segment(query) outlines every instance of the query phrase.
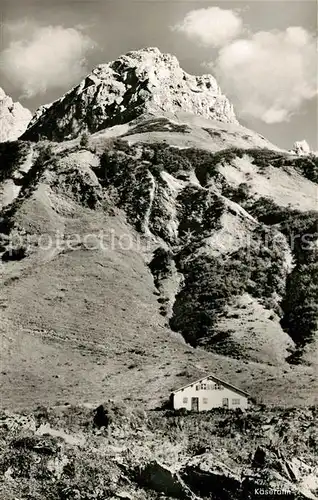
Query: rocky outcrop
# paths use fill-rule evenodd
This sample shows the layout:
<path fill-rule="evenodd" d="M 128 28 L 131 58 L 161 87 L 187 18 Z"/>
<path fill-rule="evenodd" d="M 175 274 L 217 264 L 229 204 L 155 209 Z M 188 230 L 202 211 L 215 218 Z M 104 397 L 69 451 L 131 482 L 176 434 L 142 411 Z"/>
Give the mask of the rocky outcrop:
<path fill-rule="evenodd" d="M 164 112 L 174 113 L 181 111 L 228 123 L 238 123 L 231 104 L 221 91 L 214 77 L 210 75 L 192 76 L 182 70 L 176 57 L 162 53 L 155 47 L 127 53 L 111 63 L 100 65 L 77 86 L 60 99 L 52 104 L 41 107 L 36 113 L 23 138 L 31 140 L 37 140 L 42 137 L 58 141 L 73 138 L 86 131 L 93 133 L 110 126 L 127 123 L 145 113 L 159 115 Z"/>
<path fill-rule="evenodd" d="M 178 473 L 161 464 L 156 461 L 152 461 L 136 473 L 136 479 L 139 484 L 165 494 L 170 497 L 187 500 L 200 500 L 186 485 Z"/>
<path fill-rule="evenodd" d="M 213 453 L 205 453 L 192 458 L 180 469 L 179 474 L 182 479 L 199 498 L 215 498 L 225 500 L 238 500 L 255 499 L 259 497 L 266 496 L 274 500 L 286 494 L 287 498 L 302 500 L 316 498 L 313 494 L 318 479 L 314 468 L 295 458 L 289 458 L 279 449 L 257 447 L 252 463 L 244 466 L 227 458 L 231 465 L 221 462 Z M 311 488 L 307 486 L 311 483 Z"/>
<path fill-rule="evenodd" d="M 225 500 L 231 500 L 240 498 L 241 481 L 240 476 L 210 454 L 203 454 L 190 460 L 182 469 L 180 472 L 182 478 L 189 487 L 196 493 L 200 495 L 200 498 L 211 498 L 212 495 L 216 493 L 221 498 Z"/>
<path fill-rule="evenodd" d="M 309 145 L 306 140 L 301 140 L 303 141 L 297 141 L 295 142 L 291 151 L 291 152 L 296 154 L 299 155 L 306 155 L 310 154 L 311 150 Z"/>
<path fill-rule="evenodd" d="M 32 118 L 32 114 L 29 110 L 25 108 L 18 102 L 14 102 L 10 97 L 6 95 L 2 88 L 0 88 L 0 142 L 13 141 L 19 138 L 25 131 L 28 125 Z"/>

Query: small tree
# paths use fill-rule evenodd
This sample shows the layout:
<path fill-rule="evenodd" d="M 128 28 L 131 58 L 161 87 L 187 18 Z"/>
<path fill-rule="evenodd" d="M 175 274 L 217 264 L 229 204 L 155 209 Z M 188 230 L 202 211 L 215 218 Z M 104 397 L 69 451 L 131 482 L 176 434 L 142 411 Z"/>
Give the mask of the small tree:
<path fill-rule="evenodd" d="M 47 161 L 50 160 L 53 155 L 53 148 L 52 144 L 48 141 L 44 141 L 38 144 L 38 156 L 37 161 L 39 164 L 43 164 Z"/>
<path fill-rule="evenodd" d="M 80 146 L 83 148 L 88 148 L 89 146 L 89 134 L 86 132 L 84 132 L 81 136 L 80 142 Z"/>

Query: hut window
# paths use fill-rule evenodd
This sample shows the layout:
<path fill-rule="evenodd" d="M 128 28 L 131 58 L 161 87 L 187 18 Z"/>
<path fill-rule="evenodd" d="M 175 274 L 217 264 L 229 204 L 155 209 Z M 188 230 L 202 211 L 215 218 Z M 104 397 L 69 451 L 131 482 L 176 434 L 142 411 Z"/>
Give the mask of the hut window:
<path fill-rule="evenodd" d="M 205 383 L 203 384 L 201 384 L 201 389 L 202 389 L 206 390 L 207 386 L 207 384 Z"/>
<path fill-rule="evenodd" d="M 208 398 L 203 398 L 203 404 L 208 404 Z"/>
<path fill-rule="evenodd" d="M 218 390 L 222 390 L 223 388 L 224 387 L 220 384 L 218 382 L 215 386 L 215 389 Z"/>
<path fill-rule="evenodd" d="M 232 404 L 233 406 L 238 405 L 240 405 L 240 400 L 239 398 L 236 398 L 232 399 Z"/>
<path fill-rule="evenodd" d="M 196 385 L 196 390 L 197 392 L 200 388 L 200 385 Z"/>
<path fill-rule="evenodd" d="M 183 403 L 188 403 L 188 398 L 187 397 L 183 397 Z"/>

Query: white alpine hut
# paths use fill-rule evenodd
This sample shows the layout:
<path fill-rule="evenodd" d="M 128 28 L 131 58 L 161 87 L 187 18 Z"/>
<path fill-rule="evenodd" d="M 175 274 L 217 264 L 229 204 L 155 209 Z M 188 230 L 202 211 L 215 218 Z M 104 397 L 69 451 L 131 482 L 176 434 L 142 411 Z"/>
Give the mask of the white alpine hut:
<path fill-rule="evenodd" d="M 184 408 L 190 411 L 206 411 L 215 408 L 237 409 L 246 410 L 248 407 L 248 402 L 249 394 L 242 390 L 212 375 L 209 375 L 186 385 L 173 392 L 171 396 L 173 409 L 179 409 Z"/>

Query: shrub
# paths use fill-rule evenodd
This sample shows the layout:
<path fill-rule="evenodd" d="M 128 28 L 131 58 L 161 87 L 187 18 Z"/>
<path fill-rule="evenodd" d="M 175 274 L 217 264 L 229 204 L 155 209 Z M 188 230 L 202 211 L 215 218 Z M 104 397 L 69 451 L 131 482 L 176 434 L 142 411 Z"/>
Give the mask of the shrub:
<path fill-rule="evenodd" d="M 28 143 L 17 141 L 14 142 L 8 142 L 0 143 L 0 162 L 1 166 L 0 173 L 0 182 L 10 177 L 14 171 L 24 159 L 27 153 L 28 149 Z"/>
<path fill-rule="evenodd" d="M 80 142 L 80 146 L 85 149 L 87 149 L 89 146 L 89 134 L 86 132 L 85 132 L 81 135 Z"/>
<path fill-rule="evenodd" d="M 300 157 L 266 149 L 250 149 L 245 152 L 253 157 L 253 163 L 260 168 L 263 169 L 271 165 L 278 168 L 292 167 L 305 177 L 313 182 L 318 183 L 318 156 L 314 154 Z"/>
<path fill-rule="evenodd" d="M 258 149 L 250 149 L 245 152 L 253 158 L 253 164 L 254 164 L 261 169 L 265 169 L 270 165 L 277 167 L 281 167 L 288 163 L 288 157 L 282 153 L 264 148 Z"/>
<path fill-rule="evenodd" d="M 312 339 L 317 329 L 317 303 L 318 289 L 316 285 L 318 281 L 317 260 L 317 250 L 313 243 L 318 237 L 318 216 L 315 211 L 303 212 L 289 208 L 277 206 L 270 198 L 262 197 L 255 202 L 246 206 L 249 212 L 260 221 L 268 225 L 276 225 L 280 232 L 284 234 L 290 246 L 294 259 L 294 268 L 287 278 L 286 287 L 283 294 L 284 298 L 281 306 L 283 311 L 282 326 L 299 346 L 303 346 Z M 299 161 L 306 161 L 302 157 Z"/>
<path fill-rule="evenodd" d="M 297 158 L 295 161 L 295 167 L 300 173 L 313 182 L 318 183 L 318 156 L 313 154 L 303 157 Z"/>
<path fill-rule="evenodd" d="M 318 306 L 317 302 L 318 292 L 318 266 L 317 261 L 310 264 L 302 264 L 296 267 L 288 278 L 286 288 L 286 294 L 282 305 L 284 312 L 284 316 L 281 322 L 282 326 L 294 340 L 299 347 L 303 347 L 307 343 L 312 341 L 317 331 L 318 325 Z"/>
<path fill-rule="evenodd" d="M 307 243 L 317 241 L 318 235 L 317 214 L 310 212 L 306 214 L 301 214 L 286 221 L 281 225 L 281 230 L 291 237 L 293 255 L 295 260 L 295 266 L 292 272 L 288 277 L 286 285 L 286 291 L 282 307 L 284 311 L 284 316 L 282 322 L 282 327 L 289 333 L 296 343 L 302 346 L 306 343 L 312 340 L 317 330 L 318 306 L 317 307 L 318 287 L 318 254 L 317 247 Z"/>
<path fill-rule="evenodd" d="M 203 337 L 210 336 L 213 332 L 213 326 L 216 315 L 224 306 L 228 297 L 238 294 L 243 290 L 248 270 L 243 266 L 232 264 L 231 272 L 229 274 L 229 262 L 223 262 L 221 259 L 213 257 L 201 257 L 190 263 L 180 264 L 185 277 L 185 282 L 183 288 L 177 297 L 174 306 L 174 314 L 171 320 L 171 325 L 173 329 L 182 332 L 187 342 L 195 347 Z"/>
<path fill-rule="evenodd" d="M 1 258 L 3 262 L 15 261 L 19 261 L 24 259 L 26 256 L 26 249 L 22 247 L 17 247 L 19 248 L 13 248 L 4 252 Z"/>
<path fill-rule="evenodd" d="M 173 257 L 171 252 L 162 247 L 158 247 L 153 253 L 153 257 L 150 263 L 149 262 L 149 267 L 154 278 L 156 286 L 158 286 L 162 277 L 169 275 L 172 261 Z"/>
<path fill-rule="evenodd" d="M 149 157 L 149 152 L 146 153 L 147 157 L 144 159 L 149 159 L 151 162 L 153 167 L 160 166 L 159 168 L 162 170 L 166 170 L 169 174 L 174 174 L 181 170 L 190 171 L 192 168 L 191 162 L 182 154 L 181 150 L 177 149 L 165 144 L 159 143 L 157 144 L 151 145 L 152 152 Z"/>
<path fill-rule="evenodd" d="M 53 148 L 52 144 L 48 141 L 44 142 L 38 143 L 37 149 L 38 153 L 37 163 L 38 165 L 42 165 L 53 157 Z"/>
<path fill-rule="evenodd" d="M 224 211 L 225 207 L 224 201 L 219 196 L 212 193 L 208 193 L 200 187 L 193 185 L 188 185 L 177 198 L 180 208 L 179 234 L 181 237 L 186 235 L 187 231 L 191 231 L 193 237 L 197 234 L 202 238 L 206 232 L 210 234 L 211 230 L 217 228 L 220 218 Z"/>
<path fill-rule="evenodd" d="M 226 184 L 225 185 L 222 190 L 222 195 L 237 203 L 241 204 L 243 207 L 248 202 L 249 198 L 249 188 L 250 190 L 248 183 L 243 182 L 239 184 L 237 188 L 230 186 Z"/>
<path fill-rule="evenodd" d="M 285 253 L 276 239 L 273 248 L 265 244 L 268 239 L 267 228 L 262 228 L 255 231 L 251 239 L 250 245 L 241 249 L 227 257 L 213 257 L 205 255 L 191 260 L 183 251 L 178 257 L 177 262 L 178 267 L 185 277 L 184 286 L 176 298 L 173 311 L 173 316 L 170 323 L 172 328 L 182 333 L 188 343 L 195 346 L 203 342 L 208 345 L 216 340 L 214 336 L 214 324 L 218 315 L 231 298 L 246 292 L 262 300 L 269 298 L 276 294 L 280 295 L 284 293 L 285 281 L 284 257 Z M 273 236 L 277 233 L 273 232 Z"/>
<path fill-rule="evenodd" d="M 272 199 L 268 197 L 260 197 L 255 201 L 251 201 L 244 204 L 244 208 L 254 217 L 260 222 L 270 226 L 281 223 L 289 219 L 294 215 L 300 214 L 300 212 L 289 208 L 283 207 L 276 205 Z"/>
<path fill-rule="evenodd" d="M 191 132 L 191 128 L 184 124 L 177 124 L 172 122 L 166 118 L 162 117 L 157 118 L 153 118 L 141 123 L 130 129 L 126 136 L 135 134 L 139 134 L 153 132 L 166 132 L 187 133 Z"/>

